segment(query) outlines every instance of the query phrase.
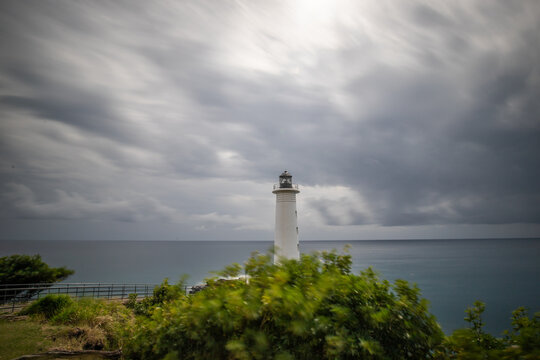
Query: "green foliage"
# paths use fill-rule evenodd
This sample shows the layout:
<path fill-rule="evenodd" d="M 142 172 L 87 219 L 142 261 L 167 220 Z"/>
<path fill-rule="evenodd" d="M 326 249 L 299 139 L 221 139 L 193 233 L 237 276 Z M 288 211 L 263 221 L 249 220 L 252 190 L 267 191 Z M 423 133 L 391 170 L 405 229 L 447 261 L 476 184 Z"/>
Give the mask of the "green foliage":
<path fill-rule="evenodd" d="M 485 304 L 480 301 L 475 301 L 472 307 L 467 308 L 465 312 L 467 316 L 463 319 L 469 324 L 469 330 L 473 338 L 473 343 L 481 349 L 489 352 L 490 350 L 494 349 L 498 349 L 502 348 L 502 343 L 497 339 L 491 335 L 484 332 L 483 329 L 484 323 L 482 319 L 482 315 L 485 310 Z"/>
<path fill-rule="evenodd" d="M 125 306 L 130 309 L 134 309 L 137 304 L 137 300 L 138 296 L 136 293 L 132 293 L 128 295 L 128 301 L 124 303 Z"/>
<path fill-rule="evenodd" d="M 513 327 L 511 331 L 505 331 L 505 338 L 496 338 L 489 334 L 486 334 L 483 330 L 482 314 L 485 309 L 485 304 L 477 300 L 472 306 L 466 310 L 466 314 L 465 321 L 469 323 L 469 328 L 455 330 L 452 335 L 446 338 L 444 346 L 440 348 L 439 358 L 444 359 L 483 359 L 494 360 L 499 359 L 503 360 L 522 359 L 540 359 L 540 313 L 536 313 L 531 320 L 527 315 L 527 311 L 523 307 L 519 308 L 513 312 L 512 323 Z"/>
<path fill-rule="evenodd" d="M 61 325 L 76 326 L 80 336 L 85 337 L 89 349 L 100 349 L 107 348 L 112 349 L 121 347 L 123 343 L 123 339 L 130 336 L 130 332 L 133 326 L 133 316 L 130 311 L 120 303 L 103 299 L 83 298 L 76 301 L 72 301 L 49 319 L 50 324 L 57 325 Z"/>
<path fill-rule="evenodd" d="M 540 312 L 529 318 L 526 308 L 519 308 L 513 312 L 511 329 L 498 339 L 484 332 L 482 315 L 486 306 L 478 301 L 466 310 L 465 320 L 469 326 L 445 338 L 434 318 L 428 311 L 427 302 L 420 297 L 419 289 L 402 280 L 391 283 L 379 279 L 371 267 L 357 275 L 351 273 L 351 257 L 333 252 L 302 256 L 300 260 L 284 260 L 278 265 L 272 264 L 272 256 L 255 254 L 242 266 L 234 264 L 217 273 L 220 277 L 208 279 L 206 287 L 191 296 L 185 294 L 183 281 L 171 286 L 167 280 L 155 288 L 152 296 L 139 301 L 136 294 L 131 294 L 125 307 L 118 302 L 87 298 L 75 302 L 65 295 L 49 295 L 33 303 L 21 314 L 38 314 L 50 324 L 69 329 L 66 342 L 72 343 L 74 335 L 80 347 L 91 349 L 123 349 L 126 358 L 131 359 L 398 359 L 490 360 L 540 359 Z M 19 354 L 22 347 L 35 346 L 37 341 L 28 345 L 22 338 L 11 337 L 16 349 L 8 353 Z M 249 278 L 238 278 L 243 269 Z M 140 315 L 135 325 L 133 313 Z"/>
<path fill-rule="evenodd" d="M 191 296 L 177 294 L 175 299 L 170 299 L 153 308 L 149 317 L 140 317 L 133 336 L 124 350 L 128 358 L 139 359 L 177 358 L 188 359 L 408 359 L 428 359 L 433 357 L 433 350 L 442 342 L 443 334 L 435 319 L 428 311 L 427 301 L 419 297 L 419 289 L 402 280 L 392 283 L 381 281 L 370 268 L 358 275 L 351 274 L 351 257 L 331 252 L 318 255 L 302 255 L 300 260 L 284 260 L 278 265 L 273 265 L 270 255 L 253 255 L 244 266 L 250 281 L 238 279 L 224 281 L 217 278 L 209 279 L 205 289 Z M 224 269 L 228 276 L 235 276 L 241 271 L 237 265 Z"/>
<path fill-rule="evenodd" d="M 153 295 L 150 299 L 151 299 L 153 305 L 161 305 L 168 301 L 175 299 L 184 294 L 184 282 L 182 279 L 178 284 L 172 285 L 168 284 L 168 279 L 165 279 L 160 285 L 155 287 L 153 291 Z"/>
<path fill-rule="evenodd" d="M 110 312 L 109 308 L 115 305 L 102 299 L 82 298 L 74 302 L 51 318 L 51 322 L 54 324 L 77 325 L 88 324 L 93 324 L 99 316 L 107 316 Z"/>
<path fill-rule="evenodd" d="M 52 268 L 42 261 L 40 255 L 28 256 L 30 255 L 13 255 L 0 258 L 0 284 L 19 284 L 42 283 L 52 283 L 64 280 L 75 272 L 64 267 Z M 4 300 L 10 300 L 15 297 L 22 295 L 30 297 L 36 292 L 22 290 L 11 294 Z"/>
<path fill-rule="evenodd" d="M 52 268 L 42 261 L 40 255 L 28 256 L 30 255 L 13 255 L 0 258 L 0 284 L 16 284 L 39 283 L 50 283 L 62 281 L 75 272 L 64 267 Z"/>
<path fill-rule="evenodd" d="M 171 300 L 176 299 L 185 294 L 184 287 L 184 281 L 182 278 L 179 283 L 175 285 L 168 284 L 168 279 L 165 279 L 160 285 L 155 287 L 153 291 L 153 296 L 144 298 L 138 303 L 136 294 L 130 294 L 128 300 L 125 305 L 128 308 L 132 309 L 136 315 L 141 315 L 150 316 L 154 309 Z"/>
<path fill-rule="evenodd" d="M 503 340 L 505 347 L 502 359 L 540 359 L 540 312 L 535 313 L 533 317 L 529 319 L 527 310 L 521 306 L 512 313 L 512 331 L 505 331 L 505 336 Z"/>
<path fill-rule="evenodd" d="M 214 273 L 220 277 L 225 278 L 234 278 L 239 276 L 242 270 L 242 266 L 241 265 L 237 263 L 233 263 L 233 264 L 227 266 L 222 270 Z"/>
<path fill-rule="evenodd" d="M 56 315 L 62 310 L 73 303 L 72 299 L 67 295 L 55 295 L 51 294 L 44 297 L 33 302 L 30 306 L 24 309 L 19 313 L 22 315 L 41 315 L 48 319 L 52 318 Z"/>

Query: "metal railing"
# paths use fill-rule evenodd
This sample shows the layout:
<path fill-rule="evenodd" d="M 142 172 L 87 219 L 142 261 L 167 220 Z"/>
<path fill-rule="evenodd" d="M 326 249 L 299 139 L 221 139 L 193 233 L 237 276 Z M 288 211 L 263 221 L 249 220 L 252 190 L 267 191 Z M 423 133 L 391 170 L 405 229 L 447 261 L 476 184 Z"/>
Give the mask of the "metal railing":
<path fill-rule="evenodd" d="M 137 294 L 137 297 L 147 297 L 153 295 L 153 290 L 158 285 L 152 284 L 126 284 L 104 283 L 39 283 L 37 284 L 12 284 L 0 285 L 0 312 L 12 312 L 25 306 L 29 302 L 40 298 L 49 294 L 66 294 L 72 297 L 77 298 L 87 297 L 124 300 L 128 298 L 130 294 Z M 186 287 L 186 293 L 192 287 Z"/>
<path fill-rule="evenodd" d="M 273 190 L 282 189 L 293 189 L 297 190 L 299 189 L 299 185 L 297 184 L 291 184 L 291 187 L 280 187 L 280 184 L 273 184 Z"/>

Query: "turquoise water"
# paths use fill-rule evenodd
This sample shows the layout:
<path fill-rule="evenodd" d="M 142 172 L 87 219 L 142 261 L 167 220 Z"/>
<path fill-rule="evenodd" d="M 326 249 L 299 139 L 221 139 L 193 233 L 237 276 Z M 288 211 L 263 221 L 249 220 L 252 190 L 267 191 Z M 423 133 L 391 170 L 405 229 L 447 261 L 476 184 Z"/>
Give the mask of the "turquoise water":
<path fill-rule="evenodd" d="M 384 278 L 392 281 L 399 278 L 418 284 L 423 296 L 430 301 L 432 310 L 446 333 L 463 326 L 464 309 L 476 300 L 482 300 L 488 305 L 485 314 L 486 330 L 497 336 L 510 325 L 511 311 L 520 306 L 528 306 L 532 312 L 540 311 L 540 239 L 487 239 L 483 240 L 414 240 L 340 241 L 302 241 L 300 247 L 302 253 L 324 250 L 341 249 L 349 243 L 355 273 L 371 265 Z M 271 242 L 239 242 L 221 241 L 199 242 L 147 241 L 0 241 L 0 256 L 15 254 L 41 254 L 43 260 L 53 266 L 66 266 L 76 271 L 75 275 L 69 278 L 69 282 L 116 282 L 159 283 L 166 277 L 173 281 L 178 280 L 183 273 L 189 275 L 189 283 L 201 282 L 212 271 L 219 270 L 229 263 L 245 261 L 253 251 L 265 252 L 272 246 Z"/>

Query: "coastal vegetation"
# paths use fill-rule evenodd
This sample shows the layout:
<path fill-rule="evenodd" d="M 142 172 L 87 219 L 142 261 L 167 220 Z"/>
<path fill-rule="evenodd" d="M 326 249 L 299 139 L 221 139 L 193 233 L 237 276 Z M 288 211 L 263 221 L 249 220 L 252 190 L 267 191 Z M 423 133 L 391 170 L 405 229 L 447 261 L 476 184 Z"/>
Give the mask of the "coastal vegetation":
<path fill-rule="evenodd" d="M 52 350 L 80 351 L 85 350 L 115 350 L 123 348 L 134 326 L 135 317 L 132 311 L 120 302 L 101 299 L 84 298 L 77 300 L 73 300 L 67 295 L 55 295 L 51 294 L 37 300 L 14 316 L 8 316 L 0 320 L 0 339 L 9 339 L 9 347 L 0 346 L 0 359 L 10 359 L 20 356 Z"/>
<path fill-rule="evenodd" d="M 154 359 L 167 357 L 192 359 L 215 358 L 255 359 L 352 358 L 425 358 L 443 341 L 443 334 L 434 317 L 427 310 L 427 302 L 419 297 L 419 290 L 404 281 L 398 281 L 394 284 L 379 280 L 371 268 L 358 275 L 351 274 L 351 257 L 324 252 L 320 257 L 316 255 L 302 255 L 300 260 L 283 260 L 280 265 L 273 265 L 270 255 L 256 255 L 245 264 L 246 278 L 238 277 L 242 268 L 238 265 L 229 266 L 217 277 L 209 280 L 205 289 L 193 295 L 183 295 L 154 309 L 150 316 L 138 319 L 132 342 L 127 343 L 126 356 L 135 359 Z"/>
<path fill-rule="evenodd" d="M 9 284 L 55 283 L 64 280 L 74 273 L 74 271 L 63 267 L 54 268 L 43 262 L 40 255 L 12 255 L 0 258 L 0 285 Z M 8 301 L 12 298 L 24 292 L 27 296 L 31 297 L 33 293 L 26 290 L 21 290 L 3 295 L 3 300 Z"/>
<path fill-rule="evenodd" d="M 302 255 L 300 260 L 284 260 L 279 264 L 273 264 L 271 255 L 255 254 L 242 266 L 233 263 L 208 281 L 194 294 L 186 294 L 183 281 L 171 284 L 166 280 L 154 290 L 153 296 L 140 300 L 133 294 L 125 303 L 92 299 L 73 300 L 64 295 L 49 295 L 35 302 L 20 312 L 24 320 L 14 321 L 0 320 L 0 336 L 16 336 L 26 326 L 36 341 L 28 345 L 28 339 L 13 340 L 22 344 L 18 352 L 11 349 L 10 356 L 27 354 L 40 349 L 71 349 L 122 350 L 122 357 L 129 359 L 394 359 L 540 359 L 540 312 L 530 316 L 525 308 L 514 310 L 510 329 L 498 338 L 484 332 L 482 317 L 485 305 L 478 301 L 466 311 L 466 328 L 457 330 L 448 336 L 444 335 L 417 287 L 401 279 L 392 283 L 380 279 L 370 267 L 359 274 L 351 273 L 351 256 L 334 252 L 325 252 L 318 254 Z M 1 349 L 0 359 L 8 358 Z"/>

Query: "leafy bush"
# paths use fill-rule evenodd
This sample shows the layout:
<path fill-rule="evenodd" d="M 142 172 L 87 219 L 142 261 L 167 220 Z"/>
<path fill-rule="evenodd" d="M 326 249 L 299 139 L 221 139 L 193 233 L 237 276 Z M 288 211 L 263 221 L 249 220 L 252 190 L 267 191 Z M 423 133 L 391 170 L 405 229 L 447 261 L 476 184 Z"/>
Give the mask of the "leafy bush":
<path fill-rule="evenodd" d="M 136 315 L 141 315 L 150 316 L 154 308 L 174 299 L 178 298 L 180 294 L 184 294 L 184 282 L 182 279 L 177 285 L 172 285 L 168 283 L 168 279 L 165 279 L 160 285 L 155 287 L 153 291 L 153 296 L 145 298 L 138 302 L 137 299 L 137 294 L 130 294 L 125 306 L 133 310 Z"/>
<path fill-rule="evenodd" d="M 368 269 L 359 275 L 350 274 L 351 257 L 330 252 L 319 255 L 302 255 L 300 260 L 286 260 L 278 265 L 272 264 L 270 255 L 253 255 L 244 266 L 249 279 L 221 280 L 217 278 L 209 279 L 207 287 L 194 295 L 176 294 L 177 298 L 154 308 L 150 317 L 140 317 L 134 335 L 125 348 L 126 357 L 134 359 L 180 358 L 185 359 L 306 359 L 428 359 L 433 357 L 433 350 L 441 343 L 443 336 L 441 329 L 427 309 L 427 301 L 419 297 L 419 289 L 400 279 L 393 284 L 379 280 L 372 270 Z M 225 268 L 226 276 L 233 277 L 239 275 L 240 267 Z"/>
<path fill-rule="evenodd" d="M 533 317 L 529 319 L 527 310 L 523 307 L 520 307 L 513 312 L 512 317 L 512 331 L 505 331 L 505 336 L 503 340 L 506 347 L 504 353 L 506 357 L 504 359 L 540 359 L 540 312 L 535 313 Z"/>
<path fill-rule="evenodd" d="M 128 299 L 127 302 L 124 303 L 125 306 L 130 309 L 134 309 L 137 304 L 137 300 L 138 296 L 137 293 L 131 293 L 128 295 Z"/>
<path fill-rule="evenodd" d="M 40 255 L 28 256 L 30 255 L 13 255 L 0 258 L 0 284 L 19 284 L 42 283 L 52 283 L 64 280 L 75 272 L 64 267 L 52 268 L 42 261 Z M 16 292 L 8 294 L 3 298 L 8 301 L 15 297 L 23 295 L 29 298 L 37 291 L 20 290 Z"/>
<path fill-rule="evenodd" d="M 536 313 L 532 319 L 528 317 L 526 309 L 522 307 L 515 310 L 512 317 L 512 331 L 505 331 L 503 338 L 496 338 L 491 335 L 484 332 L 483 327 L 482 314 L 485 309 L 485 304 L 477 300 L 474 305 L 466 310 L 466 314 L 465 321 L 470 324 L 468 328 L 455 330 L 453 334 L 445 339 L 444 345 L 438 355 L 440 359 L 498 359 L 502 360 L 523 359 L 540 359 L 540 313 Z"/>
<path fill-rule="evenodd" d="M 67 295 L 53 295 L 51 294 L 35 301 L 28 307 L 24 309 L 19 313 L 22 315 L 43 315 L 46 319 L 50 319 L 56 315 L 62 310 L 73 303 L 72 299 Z"/>

